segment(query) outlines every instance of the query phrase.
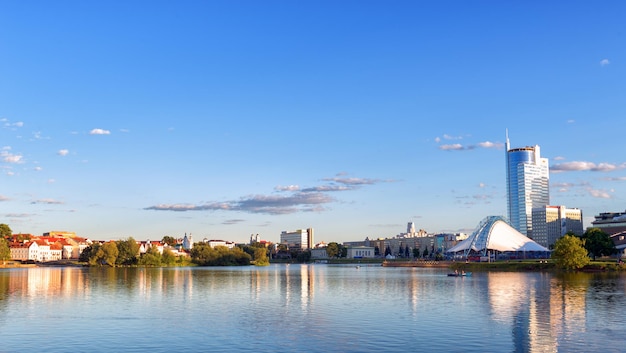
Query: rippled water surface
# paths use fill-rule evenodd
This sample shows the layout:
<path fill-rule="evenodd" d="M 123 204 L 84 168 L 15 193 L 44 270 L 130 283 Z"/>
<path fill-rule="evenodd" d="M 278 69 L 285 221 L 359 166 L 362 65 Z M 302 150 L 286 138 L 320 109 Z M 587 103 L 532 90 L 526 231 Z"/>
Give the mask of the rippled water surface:
<path fill-rule="evenodd" d="M 622 323 L 621 312 L 626 303 L 626 276 L 618 274 L 479 273 L 465 278 L 448 277 L 443 270 L 412 268 L 385 268 L 378 266 L 274 265 L 267 267 L 128 269 L 39 268 L 0 270 L 0 352 L 249 352 L 600 352 L 624 352 L 626 345 L 626 328 Z"/>

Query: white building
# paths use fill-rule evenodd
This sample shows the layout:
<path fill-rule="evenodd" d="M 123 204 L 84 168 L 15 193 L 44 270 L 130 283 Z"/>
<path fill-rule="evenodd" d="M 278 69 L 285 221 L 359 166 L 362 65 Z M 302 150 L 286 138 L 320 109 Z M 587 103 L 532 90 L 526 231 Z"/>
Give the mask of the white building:
<path fill-rule="evenodd" d="M 568 209 L 564 206 L 545 206 L 543 207 L 532 209 L 532 239 L 539 244 L 545 247 L 549 248 L 554 245 L 557 240 L 568 232 L 572 232 L 579 236 L 583 234 L 583 225 L 582 210 L 575 208 Z"/>
<path fill-rule="evenodd" d="M 355 259 L 362 258 L 374 258 L 375 256 L 375 248 L 373 247 L 364 246 L 360 246 L 358 247 L 351 247 L 347 248 L 347 253 L 346 257 L 349 258 Z"/>
<path fill-rule="evenodd" d="M 14 243 L 10 244 L 10 251 L 12 260 L 16 260 L 25 261 L 30 260 L 35 261 L 39 261 L 39 249 L 38 244 L 34 241 L 23 243 Z"/>
<path fill-rule="evenodd" d="M 309 249 L 313 247 L 313 230 L 314 229 L 310 228 L 305 230 L 301 229 L 292 232 L 282 231 L 280 235 L 280 243 L 286 245 L 290 249 L 300 249 L 304 250 Z"/>

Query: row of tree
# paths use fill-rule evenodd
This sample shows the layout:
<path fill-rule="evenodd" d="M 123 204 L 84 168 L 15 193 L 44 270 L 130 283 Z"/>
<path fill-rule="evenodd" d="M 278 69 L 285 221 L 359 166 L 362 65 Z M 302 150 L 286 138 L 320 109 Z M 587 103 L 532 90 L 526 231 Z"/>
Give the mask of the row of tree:
<path fill-rule="evenodd" d="M 80 255 L 79 261 L 87 263 L 92 266 L 132 266 L 136 265 L 147 266 L 169 266 L 173 265 L 177 262 L 178 258 L 170 249 L 165 248 L 161 254 L 156 246 L 149 247 L 144 254 L 139 255 L 139 244 L 131 237 L 125 239 L 116 241 L 112 241 L 101 244 L 95 243 L 84 249 Z"/>
<path fill-rule="evenodd" d="M 592 257 L 594 261 L 598 257 L 614 255 L 617 251 L 615 245 L 607 233 L 598 228 L 588 228 L 583 235 L 579 237 L 570 232 L 556 241 L 551 256 L 555 261 L 558 267 L 568 270 L 575 270 L 580 269 L 589 264 Z"/>

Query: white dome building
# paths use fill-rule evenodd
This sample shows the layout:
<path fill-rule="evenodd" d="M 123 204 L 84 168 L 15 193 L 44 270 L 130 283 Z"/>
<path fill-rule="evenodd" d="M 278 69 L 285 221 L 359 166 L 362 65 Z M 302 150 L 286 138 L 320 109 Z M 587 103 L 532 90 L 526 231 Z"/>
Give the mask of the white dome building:
<path fill-rule="evenodd" d="M 500 216 L 489 216 L 482 220 L 476 230 L 466 239 L 446 251 L 449 254 L 455 254 L 460 255 L 460 252 L 465 257 L 471 254 L 479 254 L 487 257 L 488 251 L 509 252 L 548 252 L 550 250 L 540 245 L 516 230 L 510 225 Z"/>

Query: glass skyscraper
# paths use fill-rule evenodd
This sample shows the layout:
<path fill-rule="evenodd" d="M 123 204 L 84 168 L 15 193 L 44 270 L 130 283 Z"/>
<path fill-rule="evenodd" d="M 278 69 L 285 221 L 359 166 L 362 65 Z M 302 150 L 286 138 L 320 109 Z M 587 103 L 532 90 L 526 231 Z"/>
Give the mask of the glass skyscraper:
<path fill-rule="evenodd" d="M 538 145 L 511 149 L 507 131 L 506 138 L 506 169 L 507 203 L 508 218 L 511 225 L 522 234 L 532 238 L 532 209 L 549 205 L 549 172 L 548 159 L 540 157 L 540 149 Z"/>

